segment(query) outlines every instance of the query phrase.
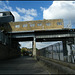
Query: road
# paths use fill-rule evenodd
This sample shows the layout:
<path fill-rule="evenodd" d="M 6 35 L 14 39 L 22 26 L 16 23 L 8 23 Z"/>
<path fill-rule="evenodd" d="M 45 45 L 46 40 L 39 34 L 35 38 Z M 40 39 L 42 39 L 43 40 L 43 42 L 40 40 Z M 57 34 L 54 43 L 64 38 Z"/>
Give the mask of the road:
<path fill-rule="evenodd" d="M 22 57 L 8 60 L 2 61 L 0 61 L 0 74 L 49 74 L 50 75 L 50 72 L 47 70 L 46 70 L 45 66 L 44 66 L 39 62 L 33 59 L 32 57 L 22 56 Z"/>

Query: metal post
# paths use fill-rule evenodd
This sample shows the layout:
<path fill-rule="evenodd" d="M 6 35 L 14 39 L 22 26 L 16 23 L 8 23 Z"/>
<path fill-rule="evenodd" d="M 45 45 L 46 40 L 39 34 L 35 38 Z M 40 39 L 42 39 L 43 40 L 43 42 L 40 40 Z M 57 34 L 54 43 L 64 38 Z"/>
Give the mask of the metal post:
<path fill-rule="evenodd" d="M 69 62 L 68 61 L 67 55 L 68 56 L 67 46 L 66 43 L 67 45 L 66 40 L 61 41 L 63 42 L 63 51 L 64 61 L 65 61 Z"/>
<path fill-rule="evenodd" d="M 49 46 L 48 49 L 48 57 L 49 59 L 49 54 L 50 50 L 49 52 Z"/>
<path fill-rule="evenodd" d="M 52 46 L 52 60 L 53 58 L 53 44 Z"/>
<path fill-rule="evenodd" d="M 48 46 L 46 49 L 48 54 L 48 59 L 49 57 L 49 53 Z"/>
<path fill-rule="evenodd" d="M 74 60 L 72 48 L 72 44 L 70 44 L 71 54 L 71 63 L 74 63 Z"/>
<path fill-rule="evenodd" d="M 56 47 L 56 54 L 58 55 L 57 45 L 55 45 Z M 58 60 L 58 57 L 57 58 Z"/>
<path fill-rule="evenodd" d="M 33 47 L 33 56 L 36 60 L 36 38 L 34 36 L 33 41 L 33 45 L 32 43 Z"/>
<path fill-rule="evenodd" d="M 60 59 L 60 43 L 58 43 L 59 47 L 59 61 Z"/>

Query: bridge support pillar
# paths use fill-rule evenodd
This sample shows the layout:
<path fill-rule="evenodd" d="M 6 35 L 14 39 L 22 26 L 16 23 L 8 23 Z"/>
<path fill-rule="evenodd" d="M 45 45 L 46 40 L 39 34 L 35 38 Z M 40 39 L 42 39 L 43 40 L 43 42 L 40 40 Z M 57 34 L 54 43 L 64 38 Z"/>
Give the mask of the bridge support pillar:
<path fill-rule="evenodd" d="M 67 44 L 66 40 L 64 40 L 62 41 L 63 45 L 63 53 L 64 61 L 68 61 L 68 53 L 67 48 Z"/>
<path fill-rule="evenodd" d="M 36 38 L 34 36 L 32 44 L 33 48 L 33 56 L 35 60 L 36 58 Z"/>
<path fill-rule="evenodd" d="M 75 45 L 75 38 L 70 38 L 69 42 L 68 40 L 68 46 L 67 44 L 68 48 L 67 46 L 68 50 L 68 62 L 74 63 L 74 57 L 73 48 L 75 48 L 71 45 Z"/>

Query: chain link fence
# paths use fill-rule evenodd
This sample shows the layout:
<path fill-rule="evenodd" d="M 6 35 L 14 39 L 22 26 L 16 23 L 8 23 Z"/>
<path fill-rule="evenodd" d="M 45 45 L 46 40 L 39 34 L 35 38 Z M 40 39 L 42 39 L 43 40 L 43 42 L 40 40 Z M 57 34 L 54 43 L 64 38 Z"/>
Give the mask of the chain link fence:
<path fill-rule="evenodd" d="M 58 42 L 58 43 L 48 46 L 44 48 L 40 49 L 37 51 L 37 55 L 42 56 L 49 58 L 58 60 L 63 61 L 64 61 L 63 48 L 62 42 Z M 74 48 L 71 50 L 74 50 L 73 53 L 74 59 L 74 63 L 75 61 L 75 46 L 71 47 Z M 71 59 L 67 59 L 69 60 L 65 62 L 70 62 L 72 61 L 68 61 Z M 70 57 L 68 56 L 67 56 L 68 58 Z M 70 56 L 71 56 L 71 55 L 70 54 Z"/>

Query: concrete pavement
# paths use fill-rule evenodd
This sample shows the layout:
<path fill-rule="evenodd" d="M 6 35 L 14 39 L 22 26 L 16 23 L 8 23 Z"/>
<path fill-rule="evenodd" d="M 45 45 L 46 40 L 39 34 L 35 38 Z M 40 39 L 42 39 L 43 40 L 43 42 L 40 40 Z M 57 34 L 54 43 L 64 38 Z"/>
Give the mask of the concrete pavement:
<path fill-rule="evenodd" d="M 50 72 L 44 67 L 46 66 L 44 66 L 39 62 L 38 62 L 31 57 L 23 56 L 22 57 L 14 59 L 7 60 L 3 61 L 0 61 L 0 74 L 50 74 Z"/>

